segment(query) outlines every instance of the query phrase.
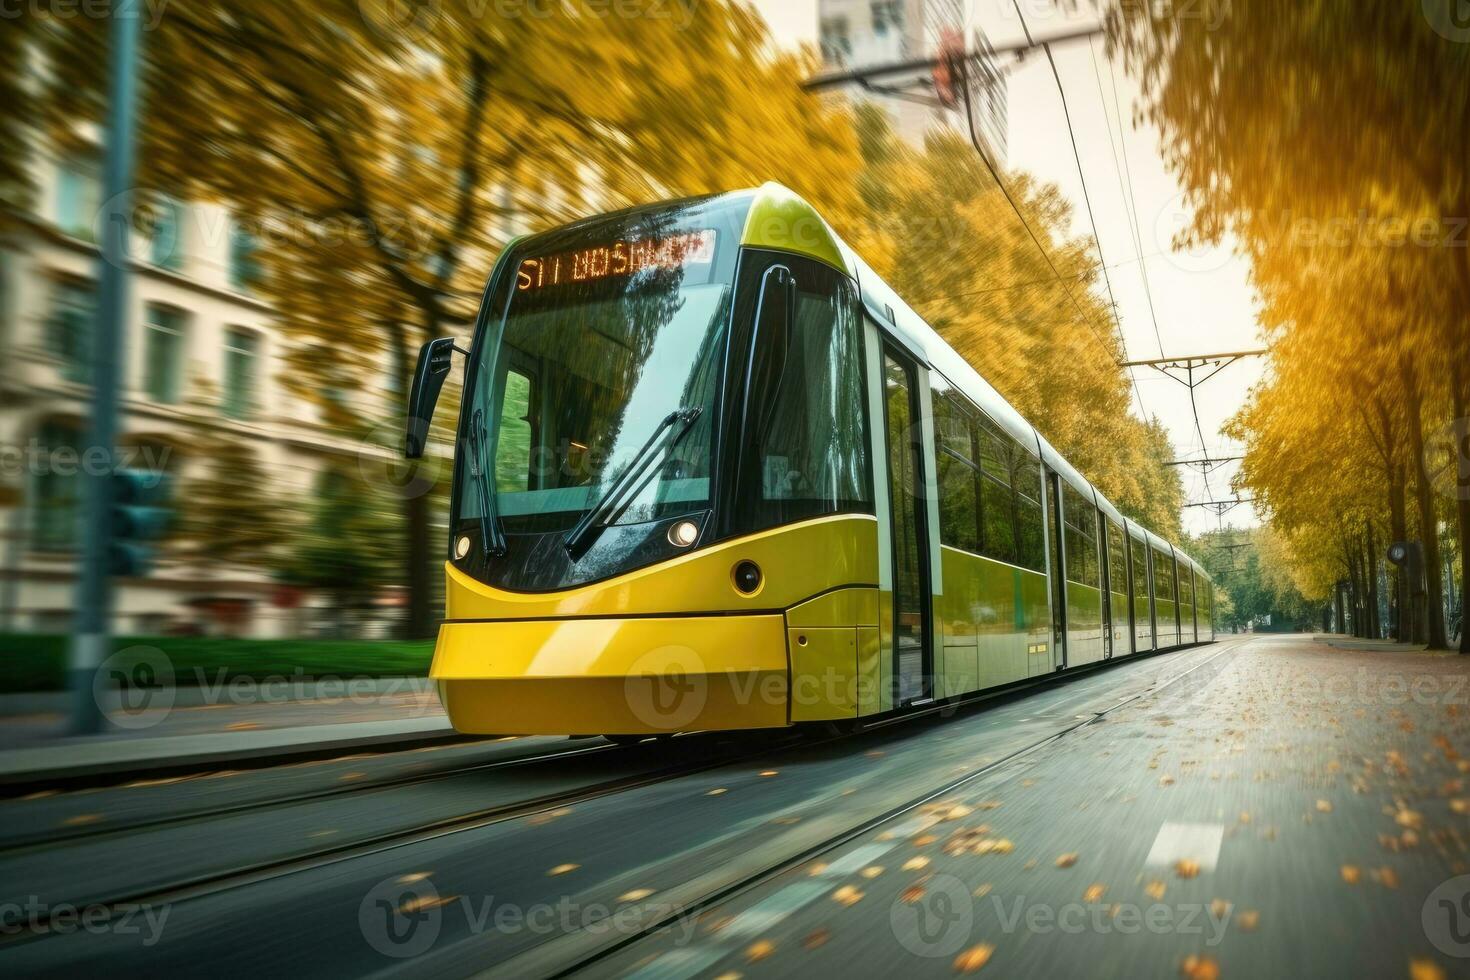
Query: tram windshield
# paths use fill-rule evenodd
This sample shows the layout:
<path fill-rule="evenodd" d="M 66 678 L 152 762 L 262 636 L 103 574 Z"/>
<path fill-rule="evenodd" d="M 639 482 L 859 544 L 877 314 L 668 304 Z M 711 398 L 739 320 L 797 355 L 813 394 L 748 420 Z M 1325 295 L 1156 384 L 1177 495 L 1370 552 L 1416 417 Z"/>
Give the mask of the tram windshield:
<path fill-rule="evenodd" d="M 647 547 L 664 523 L 710 510 L 716 409 L 730 309 L 738 227 L 717 205 L 616 217 L 528 240 L 508 258 L 489 302 L 496 305 L 475 350 L 462 445 L 474 456 L 459 472 L 456 508 L 459 522 L 484 520 L 487 509 L 503 531 L 509 552 L 495 576 L 509 587 L 548 588 L 605 577 Z M 568 538 L 591 538 L 580 525 L 595 507 L 596 543 L 567 555 Z"/>

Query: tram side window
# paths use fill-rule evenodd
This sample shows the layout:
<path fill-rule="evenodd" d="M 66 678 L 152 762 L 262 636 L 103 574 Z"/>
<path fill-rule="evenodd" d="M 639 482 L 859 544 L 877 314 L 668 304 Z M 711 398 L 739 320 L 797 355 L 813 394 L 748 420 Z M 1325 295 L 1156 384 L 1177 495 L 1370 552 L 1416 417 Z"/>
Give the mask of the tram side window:
<path fill-rule="evenodd" d="M 1124 533 L 1121 527 L 1110 520 L 1106 522 L 1108 553 L 1109 588 L 1112 593 L 1123 595 L 1128 594 L 1127 581 L 1127 570 Z"/>
<path fill-rule="evenodd" d="M 979 454 L 980 458 L 983 529 L 983 552 L 987 557 L 1014 565 L 1017 560 L 1017 530 L 1015 494 L 1012 489 L 1014 451 L 1010 440 L 982 416 L 978 429 Z"/>
<path fill-rule="evenodd" d="M 1044 571 L 1046 567 L 1045 521 L 1041 498 L 1042 477 L 1039 459 L 1024 450 L 1017 444 L 1017 463 L 1015 470 L 1016 510 L 1018 541 L 1018 564 L 1034 571 Z"/>
<path fill-rule="evenodd" d="M 1155 597 L 1157 601 L 1174 602 L 1176 599 L 1174 562 L 1172 556 L 1156 548 L 1154 554 Z"/>
<path fill-rule="evenodd" d="M 1076 584 L 1094 588 L 1100 587 L 1100 574 L 1097 539 L 1097 512 L 1095 506 L 1069 485 L 1064 484 L 1063 497 L 1063 518 L 1065 527 L 1066 563 L 1066 575 L 1068 580 Z"/>
<path fill-rule="evenodd" d="M 939 484 L 940 540 L 942 544 L 972 553 L 980 553 L 980 500 L 977 492 L 978 468 L 974 461 L 974 417 L 950 395 L 936 387 L 933 397 L 933 408 L 937 457 L 937 472 Z"/>
<path fill-rule="evenodd" d="M 1188 620 L 1192 614 L 1192 609 L 1194 602 L 1194 593 L 1190 569 L 1182 565 L 1179 570 L 1179 577 L 1180 601 L 1183 608 L 1182 615 Z"/>
<path fill-rule="evenodd" d="M 940 541 L 944 545 L 1036 571 L 1046 570 L 1040 467 L 1039 460 L 936 374 L 933 378 L 933 409 L 939 487 Z"/>
<path fill-rule="evenodd" d="M 1130 548 L 1133 570 L 1133 589 L 1132 593 L 1135 598 L 1145 600 L 1149 597 L 1149 585 L 1146 548 L 1130 537 Z"/>
<path fill-rule="evenodd" d="M 532 436 L 531 410 L 532 392 L 531 378 L 513 369 L 507 372 L 503 398 L 503 407 L 495 451 L 495 477 L 497 490 L 504 492 L 529 491 Z"/>
<path fill-rule="evenodd" d="M 758 440 L 756 477 L 759 481 L 758 493 L 744 492 L 738 506 L 746 512 L 737 523 L 752 530 L 835 513 L 873 511 L 863 397 L 865 390 L 860 322 L 850 288 L 837 274 L 790 259 L 797 284 L 797 298 L 788 351 L 774 390 L 750 393 L 755 403 L 773 398 L 769 421 Z"/>

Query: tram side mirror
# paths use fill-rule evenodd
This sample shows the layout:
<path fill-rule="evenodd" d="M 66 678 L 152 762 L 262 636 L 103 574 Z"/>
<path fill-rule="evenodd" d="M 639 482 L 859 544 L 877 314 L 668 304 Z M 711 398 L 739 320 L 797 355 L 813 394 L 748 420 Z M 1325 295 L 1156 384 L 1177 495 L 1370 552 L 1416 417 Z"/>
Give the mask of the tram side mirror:
<path fill-rule="evenodd" d="M 763 438 L 773 417 L 780 385 L 785 371 L 794 330 L 796 298 L 796 285 L 793 275 L 787 267 L 778 265 L 768 269 L 763 278 L 746 375 L 744 416 L 742 425 L 747 437 Z"/>
<path fill-rule="evenodd" d="M 420 351 L 410 393 L 405 444 L 405 456 L 409 459 L 419 459 L 424 455 L 431 422 L 436 404 L 451 367 L 456 346 L 454 338 L 438 338 L 424 345 Z"/>

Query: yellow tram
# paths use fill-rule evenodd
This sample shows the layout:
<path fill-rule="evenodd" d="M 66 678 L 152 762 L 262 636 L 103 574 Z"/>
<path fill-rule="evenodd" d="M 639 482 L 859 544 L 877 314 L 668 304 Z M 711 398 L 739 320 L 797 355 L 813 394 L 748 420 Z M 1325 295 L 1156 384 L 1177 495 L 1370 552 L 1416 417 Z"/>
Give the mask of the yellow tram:
<path fill-rule="evenodd" d="M 1123 656 L 1213 640 L 1213 589 L 1204 570 L 1171 544 L 1124 518 L 839 238 L 812 207 L 782 186 L 606 214 L 510 244 L 488 283 L 467 358 L 455 456 L 446 607 L 431 672 L 454 727 L 472 733 L 637 736 L 683 731 L 768 728 L 889 714 Z M 422 455 L 437 396 L 453 364 L 454 341 L 440 338 L 422 350 L 411 400 L 407 454 Z"/>

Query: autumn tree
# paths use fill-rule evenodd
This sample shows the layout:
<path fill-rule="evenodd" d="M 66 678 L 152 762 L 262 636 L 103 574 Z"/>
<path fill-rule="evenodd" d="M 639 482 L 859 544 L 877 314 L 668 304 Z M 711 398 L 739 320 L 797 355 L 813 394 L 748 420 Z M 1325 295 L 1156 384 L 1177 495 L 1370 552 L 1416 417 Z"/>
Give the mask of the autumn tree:
<path fill-rule="evenodd" d="M 1091 240 L 1067 238 L 1070 207 L 1057 189 L 1017 172 L 1006 177 L 1027 221 L 1046 245 L 1060 281 L 969 142 L 951 133 L 932 133 L 922 151 L 913 150 L 892 136 L 881 113 L 871 109 L 861 116 L 861 139 L 866 165 L 859 181 L 873 226 L 890 238 L 882 258 L 873 263 L 923 317 L 1127 515 L 1160 534 L 1178 539 L 1183 493 L 1177 472 L 1166 465 L 1173 457 L 1166 429 L 1155 419 L 1141 420 L 1130 414 L 1130 386 L 1120 366 L 1122 350 L 1106 309 L 1093 290 L 1102 276 Z"/>
<path fill-rule="evenodd" d="M 1249 255 L 1257 283 L 1284 311 L 1277 336 L 1296 331 L 1316 338 L 1290 354 L 1305 361 L 1357 359 L 1363 369 L 1326 372 L 1316 382 L 1343 384 L 1353 394 L 1335 402 L 1342 411 L 1328 426 L 1339 436 L 1352 424 L 1367 428 L 1348 443 L 1377 457 L 1387 482 L 1391 530 L 1415 522 L 1430 566 L 1432 604 L 1423 637 L 1434 646 L 1446 642 L 1438 592 L 1438 524 L 1444 500 L 1430 490 L 1426 436 L 1470 414 L 1470 362 L 1458 353 L 1470 348 L 1470 251 L 1464 239 L 1470 192 L 1463 161 L 1470 142 L 1470 51 L 1453 18 L 1454 0 L 1385 4 L 1365 0 L 1304 4 L 1283 0 L 1206 0 L 1190 5 L 1123 3 L 1110 16 L 1110 43 L 1142 84 L 1142 110 L 1163 132 L 1165 155 L 1197 210 L 1191 238 L 1214 241 L 1231 230 Z M 1456 460 L 1458 480 L 1454 500 L 1461 567 L 1470 545 L 1470 461 Z M 1294 403 L 1314 407 L 1330 392 L 1302 379 Z M 1322 280 L 1348 261 L 1359 274 L 1329 291 Z M 1319 539 L 1331 532 L 1329 516 L 1321 515 L 1298 532 Z M 1318 478 L 1336 482 L 1335 461 L 1313 454 Z M 1272 467 L 1257 467 L 1248 481 L 1258 492 L 1270 485 Z M 1413 494 L 1401 524 L 1397 496 Z M 1357 510 L 1373 506 L 1357 497 L 1342 503 Z M 1470 595 L 1461 573 L 1461 608 Z"/>
<path fill-rule="evenodd" d="M 263 257 L 269 273 L 263 286 L 289 338 L 331 355 L 298 357 L 292 379 L 300 395 L 320 401 L 328 395 L 319 368 L 350 372 L 362 388 L 406 391 L 416 345 L 437 335 L 464 331 L 510 223 L 535 228 L 583 213 L 651 199 L 710 192 L 780 180 L 819 204 L 837 223 L 860 230 L 855 190 L 841 178 L 858 167 L 853 133 L 844 115 L 805 95 L 796 82 L 813 68 L 805 58 L 776 52 L 757 13 L 740 3 L 675 1 L 636 17 L 576 2 L 529 7 L 520 16 L 504 16 L 461 0 L 418 6 L 330 0 L 307 6 L 276 0 L 177 0 L 148 38 L 141 158 L 143 181 L 181 196 L 226 200 L 252 223 L 277 229 Z M 40 44 L 57 68 L 44 101 L 59 137 L 72 119 L 99 117 L 104 31 L 79 20 L 44 23 Z M 412 492 L 403 501 L 411 634 L 432 629 L 428 496 Z M 412 13 L 404 23 L 383 22 L 382 14 Z"/>

